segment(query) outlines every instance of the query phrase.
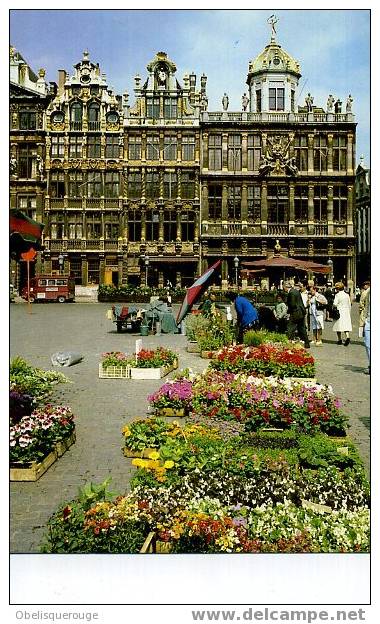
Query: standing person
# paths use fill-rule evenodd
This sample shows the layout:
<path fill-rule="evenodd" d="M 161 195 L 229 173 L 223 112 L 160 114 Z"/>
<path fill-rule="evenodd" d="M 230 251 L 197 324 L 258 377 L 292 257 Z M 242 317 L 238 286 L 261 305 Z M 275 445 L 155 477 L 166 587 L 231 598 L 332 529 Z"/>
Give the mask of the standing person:
<path fill-rule="evenodd" d="M 317 288 L 314 286 L 310 288 L 310 301 L 309 299 L 310 320 L 311 328 L 313 332 L 314 339 L 311 344 L 315 344 L 317 346 L 322 346 L 322 330 L 324 329 L 323 312 L 327 304 L 327 300 L 324 295 L 318 292 Z"/>
<path fill-rule="evenodd" d="M 303 302 L 306 310 L 305 320 L 305 324 L 307 328 L 308 331 L 310 331 L 310 326 L 309 303 L 310 300 L 309 295 L 309 282 L 305 281 L 296 285 L 299 288 L 302 299 Z M 312 285 L 314 285 L 314 282 L 312 282 Z"/>
<path fill-rule="evenodd" d="M 368 369 L 364 370 L 365 374 L 370 374 L 370 282 L 368 281 L 363 284 L 363 289 L 361 294 L 359 307 L 360 313 L 360 317 L 359 326 L 363 327 L 363 331 L 364 343 L 366 349 L 368 360 Z"/>
<path fill-rule="evenodd" d="M 324 295 L 327 301 L 326 312 L 326 316 L 325 320 L 328 321 L 334 320 L 331 318 L 332 306 L 333 306 L 334 294 L 332 290 L 332 283 L 328 281 L 327 286 L 327 287 L 324 293 Z"/>
<path fill-rule="evenodd" d="M 251 302 L 247 298 L 232 292 L 229 299 L 234 302 L 237 318 L 238 331 L 237 336 L 238 343 L 242 343 L 244 334 L 247 330 L 254 328 L 258 323 L 258 312 Z"/>
<path fill-rule="evenodd" d="M 299 338 L 304 342 L 305 348 L 309 348 L 310 344 L 306 329 L 305 320 L 306 310 L 299 290 L 293 287 L 290 282 L 285 282 L 283 285 L 284 290 L 287 294 L 287 298 L 286 300 L 289 316 L 287 335 L 290 339 L 294 339 L 297 330 Z"/>
<path fill-rule="evenodd" d="M 351 313 L 351 302 L 350 295 L 345 292 L 344 285 L 341 281 L 335 284 L 336 293 L 333 304 L 339 311 L 340 317 L 334 324 L 332 329 L 337 333 L 337 344 L 347 346 L 350 344 L 350 337 L 349 335 L 352 330 Z M 343 332 L 345 335 L 345 339 L 343 344 L 342 337 Z"/>
<path fill-rule="evenodd" d="M 280 333 L 286 333 L 288 316 L 287 309 L 287 305 L 285 304 L 283 296 L 279 293 L 276 297 L 276 302 L 275 307 L 273 313 L 276 320 L 276 331 Z"/>

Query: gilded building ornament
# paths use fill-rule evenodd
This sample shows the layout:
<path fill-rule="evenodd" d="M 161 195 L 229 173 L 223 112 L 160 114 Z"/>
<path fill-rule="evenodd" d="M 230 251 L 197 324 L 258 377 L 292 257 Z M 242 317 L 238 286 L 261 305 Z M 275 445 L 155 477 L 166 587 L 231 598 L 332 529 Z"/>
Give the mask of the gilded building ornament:
<path fill-rule="evenodd" d="M 290 156 L 290 152 L 289 149 L 292 142 L 292 137 L 287 135 L 275 135 L 272 137 L 268 137 L 266 144 L 266 153 L 262 155 L 259 165 L 259 174 L 264 175 L 273 173 L 275 175 L 298 175 L 298 169 L 295 163 L 295 158 Z"/>

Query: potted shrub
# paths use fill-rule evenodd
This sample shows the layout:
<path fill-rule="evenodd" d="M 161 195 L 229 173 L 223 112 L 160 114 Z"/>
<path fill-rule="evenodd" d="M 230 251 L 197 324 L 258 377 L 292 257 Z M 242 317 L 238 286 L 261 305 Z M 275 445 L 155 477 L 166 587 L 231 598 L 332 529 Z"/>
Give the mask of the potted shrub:
<path fill-rule="evenodd" d="M 178 358 L 176 353 L 164 347 L 159 347 L 153 350 L 145 349 L 141 349 L 139 353 L 134 356 L 134 360 L 130 369 L 130 375 L 132 379 L 159 379 L 178 367 Z"/>

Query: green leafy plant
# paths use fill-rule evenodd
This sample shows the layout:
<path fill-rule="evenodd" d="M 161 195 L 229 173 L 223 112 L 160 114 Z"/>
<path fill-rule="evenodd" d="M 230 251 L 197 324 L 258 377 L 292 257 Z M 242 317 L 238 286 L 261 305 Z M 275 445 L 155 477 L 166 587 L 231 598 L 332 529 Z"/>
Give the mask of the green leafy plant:
<path fill-rule="evenodd" d="M 288 337 L 284 334 L 276 332 L 271 332 L 263 330 L 250 330 L 245 333 L 243 339 L 243 343 L 248 346 L 258 346 L 265 343 L 278 344 L 285 344 L 289 343 Z"/>

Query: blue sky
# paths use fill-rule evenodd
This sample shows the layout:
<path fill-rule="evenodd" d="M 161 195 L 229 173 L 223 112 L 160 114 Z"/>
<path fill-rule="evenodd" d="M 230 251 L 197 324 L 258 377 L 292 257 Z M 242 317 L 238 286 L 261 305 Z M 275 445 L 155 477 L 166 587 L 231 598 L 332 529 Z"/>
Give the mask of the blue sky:
<path fill-rule="evenodd" d="M 354 112 L 358 123 L 357 136 L 357 163 L 362 153 L 368 165 L 370 160 L 369 136 L 370 74 L 370 12 L 366 10 L 232 10 L 171 10 L 61 10 L 10 10 L 10 41 L 21 53 L 35 71 L 42 67 L 46 68 L 48 81 L 57 81 L 57 69 L 65 69 L 71 73 L 74 64 L 80 60 L 84 49 L 89 49 L 91 60 L 99 63 L 110 84 L 118 93 L 129 92 L 133 103 L 133 76 L 138 73 L 145 78 L 147 64 L 159 50 L 164 50 L 177 66 L 177 78 L 181 81 L 184 73 L 194 71 L 198 78 L 204 72 L 208 77 L 209 110 L 220 110 L 222 93 L 227 92 L 230 100 L 229 110 L 240 110 L 241 95 L 246 89 L 246 78 L 249 61 L 260 53 L 269 40 L 271 32 L 266 19 L 274 12 L 278 17 L 277 31 L 279 44 L 300 62 L 302 73 L 299 104 L 303 104 L 307 91 L 312 93 L 315 104 L 325 107 L 329 92 L 344 102 L 350 92 L 354 99 Z"/>

